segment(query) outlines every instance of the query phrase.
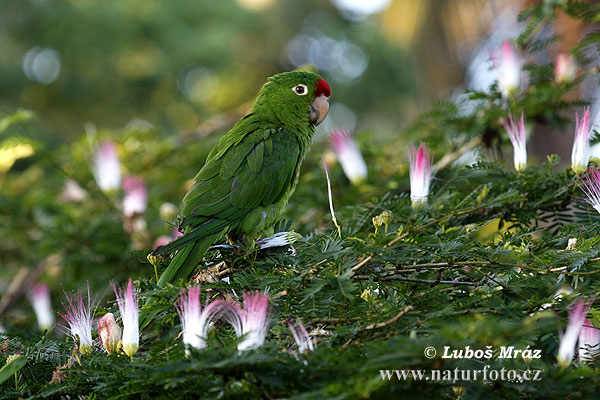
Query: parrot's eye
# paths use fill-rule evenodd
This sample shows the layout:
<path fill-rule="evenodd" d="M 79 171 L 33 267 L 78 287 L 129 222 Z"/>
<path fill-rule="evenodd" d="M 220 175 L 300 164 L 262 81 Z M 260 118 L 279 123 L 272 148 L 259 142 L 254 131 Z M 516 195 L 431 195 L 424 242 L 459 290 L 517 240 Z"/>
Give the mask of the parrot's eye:
<path fill-rule="evenodd" d="M 298 84 L 292 88 L 292 91 L 298 95 L 300 95 L 302 96 L 307 94 L 308 93 L 308 89 L 306 85 L 302 84 Z"/>

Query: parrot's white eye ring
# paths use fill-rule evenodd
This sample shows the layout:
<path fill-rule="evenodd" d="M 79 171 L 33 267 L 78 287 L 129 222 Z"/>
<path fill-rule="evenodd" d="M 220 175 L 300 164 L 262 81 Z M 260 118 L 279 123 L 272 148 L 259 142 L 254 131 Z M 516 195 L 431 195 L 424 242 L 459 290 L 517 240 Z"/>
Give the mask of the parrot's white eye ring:
<path fill-rule="evenodd" d="M 296 84 L 292 89 L 293 92 L 298 95 L 303 96 L 307 94 L 308 93 L 308 89 L 306 85 L 302 84 Z"/>

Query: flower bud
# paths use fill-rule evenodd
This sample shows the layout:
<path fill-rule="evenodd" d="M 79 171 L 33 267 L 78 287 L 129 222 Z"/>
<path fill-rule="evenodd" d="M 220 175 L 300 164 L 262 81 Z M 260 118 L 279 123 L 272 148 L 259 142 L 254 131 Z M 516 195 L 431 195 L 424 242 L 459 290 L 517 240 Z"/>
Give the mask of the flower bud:
<path fill-rule="evenodd" d="M 509 97 L 520 89 L 522 61 L 513 46 L 509 41 L 505 40 L 502 44 L 499 53 L 495 58 L 495 64 L 498 75 L 498 87 L 500 91 L 505 98 Z"/>
<path fill-rule="evenodd" d="M 159 209 L 159 214 L 161 218 L 162 219 L 166 221 L 170 221 L 177 216 L 177 208 L 174 204 L 169 202 L 164 202 L 166 203 L 162 203 Z"/>
<path fill-rule="evenodd" d="M 119 189 L 121 182 L 121 169 L 116 147 L 115 143 L 111 141 L 106 141 L 95 151 L 93 166 L 93 171 L 96 182 L 102 191 L 107 192 L 115 191 Z"/>
<path fill-rule="evenodd" d="M 557 56 L 555 67 L 555 80 L 558 84 L 571 82 L 574 79 L 578 69 L 576 61 L 574 55 L 562 53 Z"/>
<path fill-rule="evenodd" d="M 123 214 L 127 217 L 131 217 L 135 215 L 140 215 L 145 213 L 147 206 L 147 187 L 143 180 L 143 179 L 135 177 L 126 177 L 123 182 L 123 189 L 125 193 L 123 201 Z"/>
<path fill-rule="evenodd" d="M 356 185 L 363 181 L 367 176 L 368 171 L 367 166 L 359 149 L 355 142 L 350 135 L 348 131 L 344 130 L 333 130 L 330 136 L 331 143 L 333 144 L 334 150 L 336 157 L 340 163 L 345 174 L 352 184 Z"/>
<path fill-rule="evenodd" d="M 422 142 L 417 150 L 413 145 L 409 152 L 410 179 L 411 197 L 413 206 L 417 206 L 422 203 L 425 203 L 429 194 L 429 190 L 433 172 L 432 170 L 433 160 L 432 154 L 427 149 Z"/>
<path fill-rule="evenodd" d="M 100 341 L 102 345 L 108 354 L 111 354 L 117 350 L 119 346 L 119 342 L 121 341 L 121 330 L 119 326 L 118 326 L 112 313 L 108 313 L 101 318 L 98 322 L 98 330 Z"/>

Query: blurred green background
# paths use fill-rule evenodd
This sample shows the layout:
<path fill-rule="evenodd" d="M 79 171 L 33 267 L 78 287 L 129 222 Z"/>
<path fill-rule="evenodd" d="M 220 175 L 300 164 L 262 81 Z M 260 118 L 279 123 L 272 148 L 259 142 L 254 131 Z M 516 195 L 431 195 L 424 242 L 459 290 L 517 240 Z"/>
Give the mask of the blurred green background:
<path fill-rule="evenodd" d="M 168 135 L 193 130 L 203 121 L 216 114 L 232 110 L 250 101 L 268 76 L 309 63 L 330 82 L 333 92 L 330 122 L 354 127 L 376 129 L 379 135 L 392 135 L 438 98 L 446 98 L 454 86 L 462 81 L 470 53 L 500 9 L 513 2 L 492 2 L 476 0 L 375 0 L 371 1 L 349 0 L 221 0 L 217 1 L 97 0 L 54 1 L 50 0 L 2 0 L 0 18 L 0 108 L 7 112 L 21 106 L 39 113 L 52 139 L 67 140 L 80 135 L 88 121 L 102 128 L 116 129 L 134 123 L 152 124 Z"/>

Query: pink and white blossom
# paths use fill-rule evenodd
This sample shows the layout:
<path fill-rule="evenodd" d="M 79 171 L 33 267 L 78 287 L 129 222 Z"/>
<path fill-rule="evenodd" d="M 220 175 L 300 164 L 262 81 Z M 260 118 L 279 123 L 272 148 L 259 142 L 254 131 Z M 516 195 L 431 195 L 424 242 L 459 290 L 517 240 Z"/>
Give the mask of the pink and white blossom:
<path fill-rule="evenodd" d="M 557 359 L 560 365 L 564 367 L 570 365 L 573 359 L 577 342 L 580 334 L 581 329 L 586 319 L 586 315 L 591 305 L 591 302 L 587 303 L 580 299 L 569 311 L 568 325 L 565 333 L 560 340 L 559 349 L 557 355 Z"/>
<path fill-rule="evenodd" d="M 153 245 L 153 249 L 157 249 L 159 247 L 164 246 L 171 242 L 174 239 L 170 236 L 164 235 L 160 235 L 162 236 L 157 237 L 154 242 Z"/>
<path fill-rule="evenodd" d="M 139 348 L 139 319 L 138 296 L 138 290 L 133 288 L 131 277 L 128 282 L 127 286 L 124 290 L 117 288 L 115 284 L 111 282 L 111 286 L 112 286 L 116 296 L 118 307 L 120 312 L 123 325 L 122 342 L 124 352 L 130 357 L 132 358 Z"/>
<path fill-rule="evenodd" d="M 127 217 L 144 214 L 147 208 L 147 188 L 143 179 L 130 176 L 124 179 L 122 185 L 125 195 L 123 199 L 123 214 Z"/>
<path fill-rule="evenodd" d="M 101 190 L 105 192 L 117 191 L 120 187 L 121 181 L 121 169 L 116 147 L 115 143 L 112 141 L 104 141 L 95 152 L 93 164 L 93 173 L 96 181 Z"/>
<path fill-rule="evenodd" d="M 297 325 L 297 329 L 289 320 L 287 324 L 291 332 L 296 344 L 298 348 L 298 353 L 303 353 L 308 350 L 313 352 L 317 346 L 316 340 L 310 336 L 299 318 L 296 323 Z"/>
<path fill-rule="evenodd" d="M 366 178 L 368 173 L 367 166 L 359 149 L 347 130 L 333 130 L 330 135 L 330 139 L 337 159 L 340 163 L 345 174 L 352 184 L 358 184 Z"/>
<path fill-rule="evenodd" d="M 500 49 L 494 57 L 494 63 L 498 76 L 498 87 L 500 91 L 505 98 L 509 97 L 520 89 L 521 79 L 521 72 L 523 61 L 513 46 L 508 40 L 504 40 L 501 45 Z"/>
<path fill-rule="evenodd" d="M 560 53 L 557 57 L 555 67 L 555 81 L 558 83 L 564 83 L 573 81 L 577 73 L 578 66 L 575 57 L 571 54 L 564 53 Z"/>
<path fill-rule="evenodd" d="M 203 309 L 200 304 L 200 288 L 196 286 L 188 287 L 187 293 L 182 289 L 179 300 L 175 305 L 181 321 L 182 329 L 183 342 L 186 346 L 186 353 L 188 346 L 198 349 L 204 349 L 207 345 L 206 341 L 208 332 L 215 322 L 221 315 L 228 304 L 222 300 L 215 300 L 208 304 Z"/>
<path fill-rule="evenodd" d="M 116 322 L 113 313 L 108 313 L 98 320 L 98 331 L 99 337 L 101 344 L 109 355 L 113 353 L 117 351 L 119 347 L 119 343 L 121 340 L 121 329 Z"/>
<path fill-rule="evenodd" d="M 503 118 L 502 123 L 506 131 L 513 146 L 513 150 L 514 166 L 517 171 L 521 171 L 526 167 L 527 161 L 526 136 L 526 131 L 524 119 L 524 115 L 522 112 L 520 120 L 516 122 L 511 113 L 509 113 L 509 120 L 507 121 Z"/>
<path fill-rule="evenodd" d="M 269 302 L 269 296 L 258 291 L 254 292 L 248 292 L 243 294 L 243 309 L 236 303 L 228 303 L 228 307 L 224 311 L 224 317 L 233 327 L 238 337 L 242 337 L 242 340 L 237 347 L 239 351 L 243 351 L 260 348 L 264 343 L 271 320 L 271 308 Z"/>
<path fill-rule="evenodd" d="M 93 318 L 95 310 L 95 304 L 92 302 L 88 282 L 87 289 L 87 300 L 84 301 L 83 296 L 80 290 L 70 296 L 65 293 L 66 299 L 66 303 L 62 302 L 66 313 L 58 312 L 61 316 L 69 325 L 68 329 L 69 333 L 78 343 L 80 353 L 84 355 L 91 353 L 93 345 L 91 330 L 92 331 Z"/>
<path fill-rule="evenodd" d="M 427 149 L 424 143 L 421 142 L 418 151 L 413 145 L 409 150 L 410 183 L 411 193 L 411 199 L 414 205 L 426 202 L 429 194 L 429 190 L 433 172 L 433 156 Z"/>
<path fill-rule="evenodd" d="M 584 110 L 583 117 L 580 119 L 578 114 L 576 114 L 576 128 L 574 141 L 571 158 L 572 164 L 571 168 L 576 173 L 581 173 L 587 170 L 590 157 L 590 138 L 593 131 L 590 125 L 590 108 L 587 106 Z"/>
<path fill-rule="evenodd" d="M 589 320 L 586 319 L 580 331 L 578 339 L 579 359 L 580 362 L 586 361 L 590 361 L 594 358 L 596 354 L 600 353 L 600 326 L 592 324 Z"/>
<path fill-rule="evenodd" d="M 582 189 L 586 196 L 584 200 L 591 205 L 594 209 L 600 213 L 600 169 L 596 168 L 590 170 L 580 178 L 580 188 Z"/>
<path fill-rule="evenodd" d="M 55 320 L 52 308 L 50 294 L 47 285 L 43 283 L 36 283 L 28 291 L 27 296 L 34 310 L 39 328 L 43 331 L 48 329 L 54 324 Z"/>

